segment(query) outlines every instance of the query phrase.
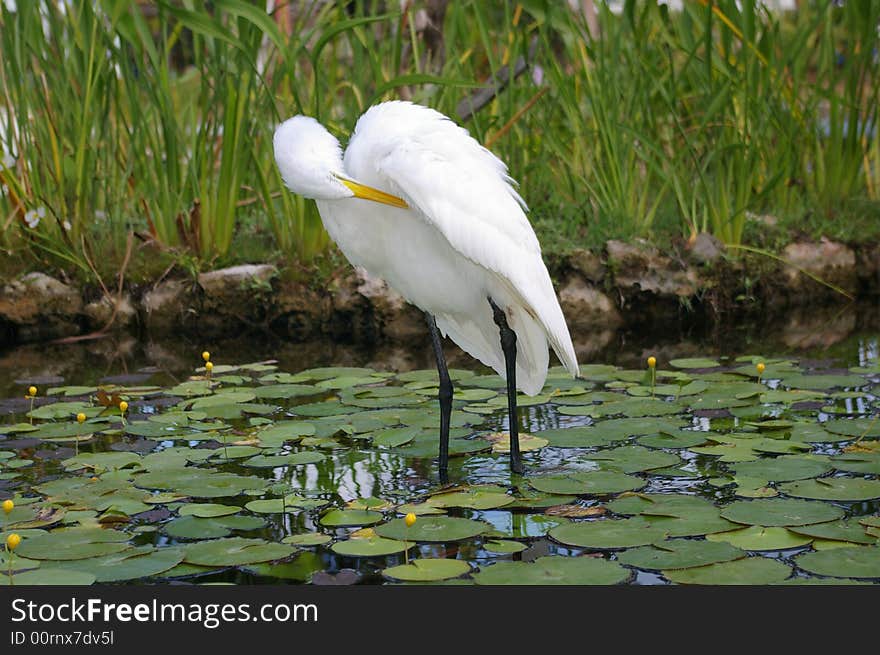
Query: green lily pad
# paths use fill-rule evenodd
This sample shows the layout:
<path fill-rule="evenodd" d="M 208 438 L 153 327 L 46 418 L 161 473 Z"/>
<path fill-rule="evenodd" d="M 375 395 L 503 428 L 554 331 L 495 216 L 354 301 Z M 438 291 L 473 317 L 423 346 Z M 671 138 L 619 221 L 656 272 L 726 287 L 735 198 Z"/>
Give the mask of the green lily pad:
<path fill-rule="evenodd" d="M 336 542 L 330 549 L 338 555 L 353 557 L 372 557 L 385 556 L 403 552 L 414 544 L 404 542 L 394 539 L 389 539 L 377 536 L 365 538 L 352 538 L 345 541 Z"/>
<path fill-rule="evenodd" d="M 324 569 L 324 563 L 319 556 L 311 552 L 302 552 L 289 562 L 275 563 L 269 563 L 265 562 L 247 565 L 242 568 L 255 575 L 279 579 L 305 582 L 309 581 L 314 573 Z"/>
<path fill-rule="evenodd" d="M 798 534 L 786 528 L 780 527 L 766 527 L 758 525 L 754 525 L 746 528 L 707 535 L 706 539 L 710 541 L 726 542 L 741 549 L 753 551 L 761 551 L 782 550 L 800 547 L 807 545 L 813 540 L 809 537 Z"/>
<path fill-rule="evenodd" d="M 687 449 L 705 443 L 706 439 L 706 434 L 699 431 L 675 429 L 656 433 L 639 437 L 636 441 L 641 445 L 653 448 Z"/>
<path fill-rule="evenodd" d="M 260 514 L 269 514 L 286 512 L 291 513 L 303 510 L 317 509 L 330 503 L 329 501 L 321 499 L 304 498 L 295 494 L 291 494 L 281 498 L 255 500 L 248 502 L 245 506 L 247 510 Z"/>
<path fill-rule="evenodd" d="M 631 577 L 632 573 L 617 563 L 602 558 L 580 557 L 547 556 L 538 558 L 533 562 L 498 562 L 482 569 L 473 576 L 475 583 L 482 585 L 613 585 L 623 583 Z"/>
<path fill-rule="evenodd" d="M 595 495 L 610 494 L 639 489 L 645 486 L 645 480 L 637 477 L 613 471 L 585 471 L 530 478 L 529 483 L 533 488 L 544 493 L 568 495 Z"/>
<path fill-rule="evenodd" d="M 168 547 L 162 548 L 154 548 L 150 546 L 140 546 L 117 553 L 93 558 L 77 560 L 64 565 L 73 570 L 92 574 L 97 582 L 102 583 L 145 578 L 162 572 L 171 569 L 182 561 L 184 556 L 181 548 Z"/>
<path fill-rule="evenodd" d="M 736 523 L 776 527 L 800 526 L 835 520 L 843 517 L 843 510 L 833 505 L 808 501 L 789 499 L 760 499 L 748 501 L 738 501 L 731 504 L 721 512 L 721 516 Z"/>
<path fill-rule="evenodd" d="M 462 518 L 442 516 L 425 516 L 419 518 L 411 527 L 407 527 L 403 519 L 396 519 L 375 528 L 375 532 L 380 536 L 392 539 L 414 542 L 445 542 L 458 541 L 471 538 L 489 530 L 490 526 L 483 522 Z"/>
<path fill-rule="evenodd" d="M 417 559 L 408 564 L 388 568 L 381 571 L 384 577 L 394 580 L 417 582 L 423 582 L 443 580 L 459 577 L 471 571 L 469 564 L 465 561 L 453 559 Z"/>
<path fill-rule="evenodd" d="M 290 535 L 281 540 L 284 543 L 305 547 L 324 545 L 333 539 L 328 535 L 320 533 L 304 533 L 302 534 Z"/>
<path fill-rule="evenodd" d="M 364 510 L 344 510 L 334 509 L 329 511 L 320 518 L 320 524 L 326 527 L 363 526 L 375 525 L 383 520 L 383 515 L 379 512 Z"/>
<path fill-rule="evenodd" d="M 780 456 L 773 458 L 762 458 L 755 461 L 737 463 L 731 467 L 738 477 L 744 477 L 760 479 L 766 481 L 784 482 L 811 478 L 822 475 L 830 470 L 830 466 L 822 461 L 808 459 L 796 456 Z"/>
<path fill-rule="evenodd" d="M 794 527 L 790 528 L 792 532 L 818 539 L 831 540 L 871 545 L 877 543 L 877 538 L 867 534 L 864 526 L 854 521 L 833 521 L 811 525 Z"/>
<path fill-rule="evenodd" d="M 242 510 L 237 506 L 209 503 L 192 503 L 181 506 L 178 511 L 179 516 L 194 516 L 200 518 L 212 518 L 234 514 Z"/>
<path fill-rule="evenodd" d="M 28 559 L 43 560 L 77 560 L 116 553 L 130 548 L 129 535 L 117 531 L 98 528 L 60 528 L 49 532 L 41 533 L 23 540 L 16 553 Z"/>
<path fill-rule="evenodd" d="M 665 538 L 666 534 L 662 528 L 655 525 L 640 517 L 626 519 L 609 519 L 572 523 L 555 528 L 549 532 L 549 536 L 561 543 L 568 545 L 594 549 L 618 549 L 651 544 Z"/>
<path fill-rule="evenodd" d="M 425 502 L 429 505 L 439 508 L 459 507 L 480 510 L 494 509 L 513 503 L 514 497 L 506 493 L 504 489 L 496 487 L 487 487 L 485 488 L 476 488 L 464 489 L 433 495 Z"/>
<path fill-rule="evenodd" d="M 513 554 L 521 552 L 529 546 L 521 542 L 509 540 L 488 540 L 483 545 L 483 549 L 488 552 L 500 554 Z"/>
<path fill-rule="evenodd" d="M 663 575 L 671 581 L 680 584 L 713 585 L 760 585 L 780 583 L 790 576 L 792 569 L 781 562 L 763 557 L 751 557 L 742 559 L 700 567 L 668 571 L 663 571 Z"/>
<path fill-rule="evenodd" d="M 630 445 L 600 451 L 589 456 L 590 460 L 599 462 L 601 467 L 618 470 L 627 473 L 634 473 L 673 466 L 682 462 L 677 455 L 660 451 L 648 449 L 641 446 Z"/>
<path fill-rule="evenodd" d="M 854 452 L 852 453 L 845 453 L 831 457 L 831 463 L 837 470 L 865 474 L 880 475 L 880 452 L 868 453 Z"/>
<path fill-rule="evenodd" d="M 0 584 L 20 586 L 42 585 L 57 586 L 84 586 L 93 584 L 96 580 L 94 575 L 83 571 L 67 570 L 60 568 L 41 568 L 14 574 L 11 579 L 6 575 L 0 576 Z"/>
<path fill-rule="evenodd" d="M 880 480 L 871 480 L 860 478 L 825 477 L 811 480 L 805 480 L 788 483 L 780 486 L 780 490 L 787 495 L 802 498 L 837 501 L 862 501 L 880 498 Z"/>
<path fill-rule="evenodd" d="M 294 552 L 294 548 L 288 545 L 272 543 L 259 539 L 248 539 L 237 537 L 231 537 L 191 543 L 184 547 L 185 561 L 189 563 L 204 566 L 238 566 L 281 559 L 288 556 Z"/>
<path fill-rule="evenodd" d="M 844 578 L 880 578 L 880 547 L 874 546 L 855 546 L 851 547 L 802 554 L 795 559 L 797 566 L 807 571 L 820 575 Z"/>
<path fill-rule="evenodd" d="M 628 550 L 620 554 L 617 560 L 623 564 L 643 569 L 656 570 L 689 568 L 738 559 L 746 556 L 746 552 L 727 543 L 692 539 L 670 539 L 651 545 Z"/>
<path fill-rule="evenodd" d="M 494 518 L 493 523 L 496 527 L 496 531 L 491 536 L 499 536 L 509 539 L 532 539 L 546 536 L 550 530 L 559 526 L 568 524 L 569 520 L 563 517 L 550 516 L 543 514 L 521 513 L 504 513 L 502 517 Z"/>

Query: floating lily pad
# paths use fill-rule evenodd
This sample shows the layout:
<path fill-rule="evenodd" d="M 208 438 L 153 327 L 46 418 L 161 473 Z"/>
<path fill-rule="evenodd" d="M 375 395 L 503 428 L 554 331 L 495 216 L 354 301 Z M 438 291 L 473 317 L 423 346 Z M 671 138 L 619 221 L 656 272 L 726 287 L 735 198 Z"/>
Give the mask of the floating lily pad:
<path fill-rule="evenodd" d="M 259 563 L 246 565 L 243 569 L 255 575 L 278 579 L 308 582 L 314 573 L 324 570 L 324 562 L 319 556 L 311 552 L 302 552 L 289 562 L 275 563 Z"/>
<path fill-rule="evenodd" d="M 782 550 L 800 547 L 807 545 L 812 541 L 811 537 L 798 534 L 782 527 L 764 527 L 757 524 L 746 528 L 707 535 L 706 539 L 710 541 L 726 542 L 741 549 L 753 551 L 761 551 Z"/>
<path fill-rule="evenodd" d="M 613 471 L 585 471 L 530 478 L 529 483 L 534 489 L 546 493 L 568 495 L 593 495 L 610 494 L 639 489 L 645 486 L 645 481 L 637 477 Z"/>
<path fill-rule="evenodd" d="M 376 533 L 380 536 L 392 539 L 404 540 L 412 542 L 445 542 L 458 541 L 471 538 L 489 530 L 491 526 L 482 522 L 463 518 L 440 516 L 425 516 L 419 518 L 411 527 L 407 527 L 403 519 L 396 519 L 375 528 Z"/>
<path fill-rule="evenodd" d="M 428 505 L 441 508 L 459 507 L 480 510 L 492 509 L 504 506 L 513 502 L 514 498 L 503 489 L 496 487 L 488 487 L 482 488 L 477 487 L 464 489 L 433 495 L 426 501 Z"/>
<path fill-rule="evenodd" d="M 498 536 L 510 539 L 532 539 L 546 536 L 550 530 L 559 526 L 568 524 L 569 520 L 563 517 L 551 516 L 542 514 L 522 513 L 512 513 L 504 512 L 493 518 L 492 522 L 496 529 L 491 536 Z"/>
<path fill-rule="evenodd" d="M 802 480 L 822 475 L 830 470 L 830 466 L 822 461 L 808 459 L 796 456 L 781 456 L 773 458 L 762 458 L 755 461 L 738 463 L 731 467 L 738 477 L 747 477 L 770 481 L 784 482 L 796 480 Z"/>
<path fill-rule="evenodd" d="M 669 363 L 671 367 L 683 369 L 692 369 L 715 368 L 720 366 L 719 362 L 713 359 L 696 357 L 698 358 L 679 358 L 671 360 Z"/>
<path fill-rule="evenodd" d="M 649 570 L 680 569 L 701 566 L 738 559 L 746 556 L 746 552 L 727 543 L 690 539 L 670 539 L 651 545 L 628 550 L 620 554 L 616 560 L 623 564 Z"/>
<path fill-rule="evenodd" d="M 388 568 L 381 571 L 384 577 L 395 580 L 421 582 L 444 580 L 459 577 L 471 571 L 470 567 L 466 561 L 453 559 L 417 559 L 408 564 Z"/>
<path fill-rule="evenodd" d="M 720 513 L 723 517 L 736 523 L 776 527 L 799 526 L 835 520 L 843 517 L 843 510 L 833 505 L 822 503 L 790 499 L 760 499 L 749 501 L 738 501 L 731 504 Z"/>
<path fill-rule="evenodd" d="M 825 477 L 811 480 L 804 480 L 785 484 L 780 486 L 780 490 L 787 495 L 802 498 L 838 501 L 860 501 L 880 498 L 880 480 L 871 480 L 860 478 Z"/>
<path fill-rule="evenodd" d="M 183 560 L 183 549 L 170 547 L 156 548 L 149 546 L 142 546 L 106 556 L 76 560 L 65 565 L 70 568 L 77 571 L 92 574 L 97 582 L 102 583 L 145 578 L 173 568 Z"/>
<path fill-rule="evenodd" d="M 626 473 L 634 473 L 673 466 L 682 462 L 678 456 L 670 453 L 630 445 L 602 451 L 589 455 L 589 459 L 598 462 L 602 468 L 616 469 Z"/>
<path fill-rule="evenodd" d="M 556 541 L 568 545 L 594 549 L 620 549 L 651 544 L 664 538 L 666 534 L 664 530 L 640 517 L 626 519 L 608 519 L 585 522 L 570 523 L 553 529 L 549 534 Z"/>
<path fill-rule="evenodd" d="M 759 585 L 780 583 L 791 575 L 792 569 L 781 562 L 763 557 L 751 557 L 742 559 L 700 567 L 668 571 L 663 571 L 663 575 L 671 581 L 680 584 L 713 585 Z"/>
<path fill-rule="evenodd" d="M 320 520 L 321 525 L 328 527 L 361 526 L 373 525 L 383 520 L 383 515 L 379 512 L 364 510 L 345 510 L 333 509 L 322 516 Z"/>
<path fill-rule="evenodd" d="M 191 543 L 184 547 L 185 561 L 189 563 L 204 566 L 237 566 L 281 559 L 288 556 L 294 552 L 294 548 L 288 545 L 272 543 L 259 539 L 248 539 L 237 537 L 231 537 Z"/>
<path fill-rule="evenodd" d="M 116 553 L 132 548 L 128 541 L 129 535 L 117 531 L 98 528 L 60 528 L 55 530 L 36 535 L 23 540 L 16 553 L 29 559 L 42 560 L 79 560 Z"/>
<path fill-rule="evenodd" d="M 84 586 L 93 584 L 96 580 L 93 574 L 83 571 L 67 570 L 60 568 L 52 568 L 47 567 L 13 574 L 11 581 L 7 575 L 0 576 L 0 584 L 4 585 L 27 586 L 33 585 L 66 586 Z"/>
<path fill-rule="evenodd" d="M 285 537 L 282 541 L 284 543 L 305 547 L 324 545 L 333 539 L 328 535 L 320 533 L 304 533 Z"/>
<path fill-rule="evenodd" d="M 241 511 L 241 508 L 237 506 L 208 503 L 193 503 L 184 505 L 178 510 L 179 516 L 194 516 L 200 518 L 211 518 L 230 515 Z"/>
<path fill-rule="evenodd" d="M 372 557 L 385 556 L 400 553 L 414 545 L 395 539 L 389 539 L 377 536 L 373 536 L 366 538 L 353 538 L 335 543 L 331 548 L 335 554 L 352 557 Z"/>
<path fill-rule="evenodd" d="M 482 585 L 611 585 L 623 583 L 631 577 L 632 573 L 615 562 L 599 558 L 587 557 L 577 557 L 547 556 L 538 558 L 533 562 L 499 562 L 483 568 L 473 576 L 475 583 Z"/>
<path fill-rule="evenodd" d="M 792 527 L 791 531 L 814 538 L 827 540 L 831 540 L 871 545 L 877 543 L 877 538 L 867 534 L 864 526 L 854 521 L 833 521 L 811 525 Z"/>
<path fill-rule="evenodd" d="M 795 559 L 797 566 L 807 571 L 820 575 L 844 578 L 880 578 L 880 547 L 874 546 L 855 546 L 824 551 L 802 554 Z"/>
<path fill-rule="evenodd" d="M 521 552 L 527 548 L 527 545 L 521 542 L 509 540 L 488 540 L 483 545 L 483 549 L 488 552 L 500 554 L 513 554 Z"/>

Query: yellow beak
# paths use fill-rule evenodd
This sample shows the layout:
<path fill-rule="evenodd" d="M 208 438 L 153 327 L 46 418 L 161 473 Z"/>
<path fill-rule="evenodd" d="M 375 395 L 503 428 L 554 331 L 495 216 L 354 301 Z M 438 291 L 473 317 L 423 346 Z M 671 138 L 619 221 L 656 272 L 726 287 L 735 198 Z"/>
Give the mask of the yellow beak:
<path fill-rule="evenodd" d="M 407 203 L 400 198 L 369 186 L 358 183 L 347 179 L 339 178 L 342 183 L 353 192 L 355 197 L 400 208 L 408 208 Z"/>

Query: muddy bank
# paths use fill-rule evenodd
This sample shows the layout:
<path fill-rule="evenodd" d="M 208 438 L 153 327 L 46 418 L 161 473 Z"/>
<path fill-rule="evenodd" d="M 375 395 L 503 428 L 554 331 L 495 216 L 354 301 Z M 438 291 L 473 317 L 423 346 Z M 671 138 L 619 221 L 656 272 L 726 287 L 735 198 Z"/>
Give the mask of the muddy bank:
<path fill-rule="evenodd" d="M 742 320 L 780 320 L 793 337 L 822 342 L 822 328 L 842 319 L 833 317 L 850 301 L 832 286 L 844 291 L 870 308 L 880 297 L 880 244 L 852 245 L 828 241 L 792 243 L 779 254 L 785 263 L 764 256 L 740 253 L 736 258 L 708 235 L 703 235 L 680 251 L 662 252 L 648 243 L 609 241 L 602 252 L 576 251 L 564 257 L 547 258 L 575 343 L 585 356 L 608 341 L 617 330 L 652 328 L 677 321 L 720 329 Z M 0 288 L 0 344 L 35 343 L 82 336 L 101 331 L 127 331 L 156 338 L 183 334 L 193 338 L 216 339 L 254 333 L 300 342 L 321 338 L 356 344 L 407 343 L 425 338 L 423 315 L 379 280 L 346 266 L 322 282 L 297 280 L 270 264 L 252 264 L 205 272 L 195 278 L 166 279 L 152 285 L 125 289 L 120 295 L 107 296 L 95 288 L 77 286 L 37 271 L 6 282 Z M 827 316 L 817 309 L 827 307 Z"/>

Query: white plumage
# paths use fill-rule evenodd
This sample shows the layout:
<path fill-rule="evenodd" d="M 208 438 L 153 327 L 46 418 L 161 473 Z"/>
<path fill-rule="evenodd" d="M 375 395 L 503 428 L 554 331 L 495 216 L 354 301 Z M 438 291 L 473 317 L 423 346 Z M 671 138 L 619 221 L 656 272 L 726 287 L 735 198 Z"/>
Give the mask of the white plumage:
<path fill-rule="evenodd" d="M 375 105 L 361 116 L 342 159 L 338 142 L 313 119 L 297 116 L 283 123 L 275 133 L 275 154 L 283 179 L 291 190 L 316 199 L 325 228 L 349 260 L 384 280 L 410 302 L 435 316 L 438 328 L 464 350 L 504 376 L 505 362 L 489 298 L 505 312 L 509 326 L 517 335 L 516 383 L 525 394 L 536 395 L 544 385 L 549 361 L 548 343 L 570 374 L 577 375 L 578 367 L 569 332 L 541 255 L 539 243 L 525 215 L 526 206 L 514 188 L 505 164 L 440 112 L 416 104 L 396 101 Z M 390 205 L 392 196 L 404 200 L 406 207 Z"/>

